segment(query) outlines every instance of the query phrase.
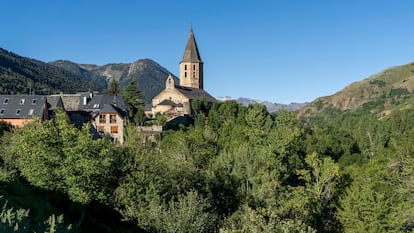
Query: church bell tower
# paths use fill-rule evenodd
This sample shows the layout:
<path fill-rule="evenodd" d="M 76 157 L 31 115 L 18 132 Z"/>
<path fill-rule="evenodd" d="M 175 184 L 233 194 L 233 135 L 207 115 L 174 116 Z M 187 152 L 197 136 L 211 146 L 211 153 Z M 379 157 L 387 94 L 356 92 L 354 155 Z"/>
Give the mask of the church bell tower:
<path fill-rule="evenodd" d="M 192 28 L 191 27 L 190 33 L 184 53 L 182 60 L 180 63 L 180 86 L 188 87 L 192 88 L 203 89 L 203 62 L 201 59 L 196 42 Z"/>

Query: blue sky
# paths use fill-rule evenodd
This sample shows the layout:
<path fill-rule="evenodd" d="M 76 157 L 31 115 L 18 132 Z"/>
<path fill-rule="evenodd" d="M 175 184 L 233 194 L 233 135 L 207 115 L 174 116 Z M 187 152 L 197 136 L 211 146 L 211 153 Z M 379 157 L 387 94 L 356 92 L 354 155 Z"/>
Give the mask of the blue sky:
<path fill-rule="evenodd" d="M 353 82 L 361 80 L 390 66 L 401 65 L 414 61 L 414 1 L 406 0 L 325 0 L 291 0 L 287 1 L 271 0 L 215 0 L 203 1 L 143 0 L 139 1 L 75 0 L 3 0 L 0 4 L 0 47 L 21 55 L 48 62 L 60 59 L 89 64 L 128 63 L 144 58 L 151 58 L 178 76 L 179 68 L 191 24 L 193 28 L 205 68 L 205 89 L 215 96 L 245 97 L 282 103 L 311 101 L 318 97 L 333 94 Z"/>

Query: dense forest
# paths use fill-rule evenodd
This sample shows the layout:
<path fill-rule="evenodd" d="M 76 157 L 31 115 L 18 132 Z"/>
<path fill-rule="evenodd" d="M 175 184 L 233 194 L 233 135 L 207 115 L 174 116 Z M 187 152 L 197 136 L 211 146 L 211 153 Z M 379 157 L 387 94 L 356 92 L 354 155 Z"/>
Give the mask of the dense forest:
<path fill-rule="evenodd" d="M 73 128 L 64 112 L 58 113 L 56 120 L 44 122 L 36 121 L 20 129 L 13 129 L 6 124 L 1 124 L 0 214 L 1 232 L 205 232 L 414 232 L 414 123 L 414 110 L 398 110 L 382 118 L 365 111 L 352 111 L 344 112 L 334 109 L 311 119 L 299 119 L 295 113 L 284 111 L 273 114 L 268 113 L 265 107 L 257 104 L 244 107 L 233 101 L 210 104 L 196 100 L 192 105 L 194 113 L 194 124 L 171 129 L 151 141 L 132 124 L 127 126 L 126 142 L 122 145 L 112 143 L 107 137 L 94 140 L 87 124 L 81 129 Z"/>
<path fill-rule="evenodd" d="M 82 91 L 87 91 L 91 90 L 100 91 L 106 86 L 101 82 L 97 82 L 97 80 L 89 79 L 65 69 L 36 60 L 24 57 L 18 55 L 0 48 L 0 94 L 27 94 L 31 93 L 42 94 L 52 94 L 64 91 L 71 93 Z"/>

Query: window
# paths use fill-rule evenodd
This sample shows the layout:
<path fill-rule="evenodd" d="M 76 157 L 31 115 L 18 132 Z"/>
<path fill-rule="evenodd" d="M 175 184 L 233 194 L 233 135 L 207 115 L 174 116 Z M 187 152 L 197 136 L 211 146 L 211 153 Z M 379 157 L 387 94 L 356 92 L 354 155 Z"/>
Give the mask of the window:
<path fill-rule="evenodd" d="M 115 114 L 111 114 L 110 117 L 110 121 L 111 125 L 112 123 L 116 123 L 116 115 Z"/>
<path fill-rule="evenodd" d="M 196 69 L 196 65 L 194 63 L 193 67 L 194 71 Z"/>
<path fill-rule="evenodd" d="M 185 65 L 184 68 L 184 70 L 187 70 L 187 65 Z"/>
<path fill-rule="evenodd" d="M 111 126 L 110 130 L 112 130 L 109 132 L 114 133 L 118 133 L 118 126 Z"/>
<path fill-rule="evenodd" d="M 195 72 L 193 72 L 193 76 L 195 79 Z"/>
<path fill-rule="evenodd" d="M 32 101 L 32 105 L 35 105 L 37 103 L 37 99 L 33 99 Z"/>
<path fill-rule="evenodd" d="M 20 99 L 20 100 L 19 104 L 22 105 L 25 103 L 25 99 Z"/>
<path fill-rule="evenodd" d="M 8 104 L 9 100 L 9 98 L 5 98 L 3 103 L 6 104 Z"/>
<path fill-rule="evenodd" d="M 5 111 L 5 109 L 0 109 L 0 115 L 4 115 Z"/>
<path fill-rule="evenodd" d="M 17 109 L 16 111 L 16 115 L 20 115 L 21 113 L 21 109 Z"/>
<path fill-rule="evenodd" d="M 99 123 L 106 123 L 106 115 L 104 114 L 100 114 L 99 117 Z"/>
<path fill-rule="evenodd" d="M 186 79 L 187 75 L 187 72 L 184 72 L 184 76 Z"/>
<path fill-rule="evenodd" d="M 94 103 L 93 108 L 99 108 L 99 104 L 95 104 Z"/>
<path fill-rule="evenodd" d="M 34 109 L 30 109 L 28 114 L 29 116 L 33 115 L 34 111 Z"/>
<path fill-rule="evenodd" d="M 98 133 L 99 133 L 103 134 L 105 131 L 105 127 L 103 126 L 98 126 L 98 130 L 97 128 Z"/>

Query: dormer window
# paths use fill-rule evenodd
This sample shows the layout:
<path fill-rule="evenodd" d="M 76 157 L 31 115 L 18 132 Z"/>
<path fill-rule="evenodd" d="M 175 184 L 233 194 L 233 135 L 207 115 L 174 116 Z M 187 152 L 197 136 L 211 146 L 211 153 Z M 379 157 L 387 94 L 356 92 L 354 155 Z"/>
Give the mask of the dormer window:
<path fill-rule="evenodd" d="M 35 105 L 37 103 L 37 99 L 33 99 L 32 101 L 32 105 Z"/>
<path fill-rule="evenodd" d="M 34 109 L 30 109 L 28 113 L 29 116 L 32 116 L 34 112 Z"/>
<path fill-rule="evenodd" d="M 9 100 L 9 98 L 5 98 L 3 104 L 8 104 Z"/>
<path fill-rule="evenodd" d="M 0 109 L 0 115 L 4 115 L 5 111 L 5 109 Z"/>
<path fill-rule="evenodd" d="M 99 104 L 95 104 L 94 103 L 93 108 L 99 108 Z"/>
<path fill-rule="evenodd" d="M 25 103 L 25 99 L 20 99 L 20 100 L 19 104 L 22 105 Z"/>
<path fill-rule="evenodd" d="M 16 115 L 20 115 L 21 113 L 21 109 L 17 109 L 16 111 Z"/>

